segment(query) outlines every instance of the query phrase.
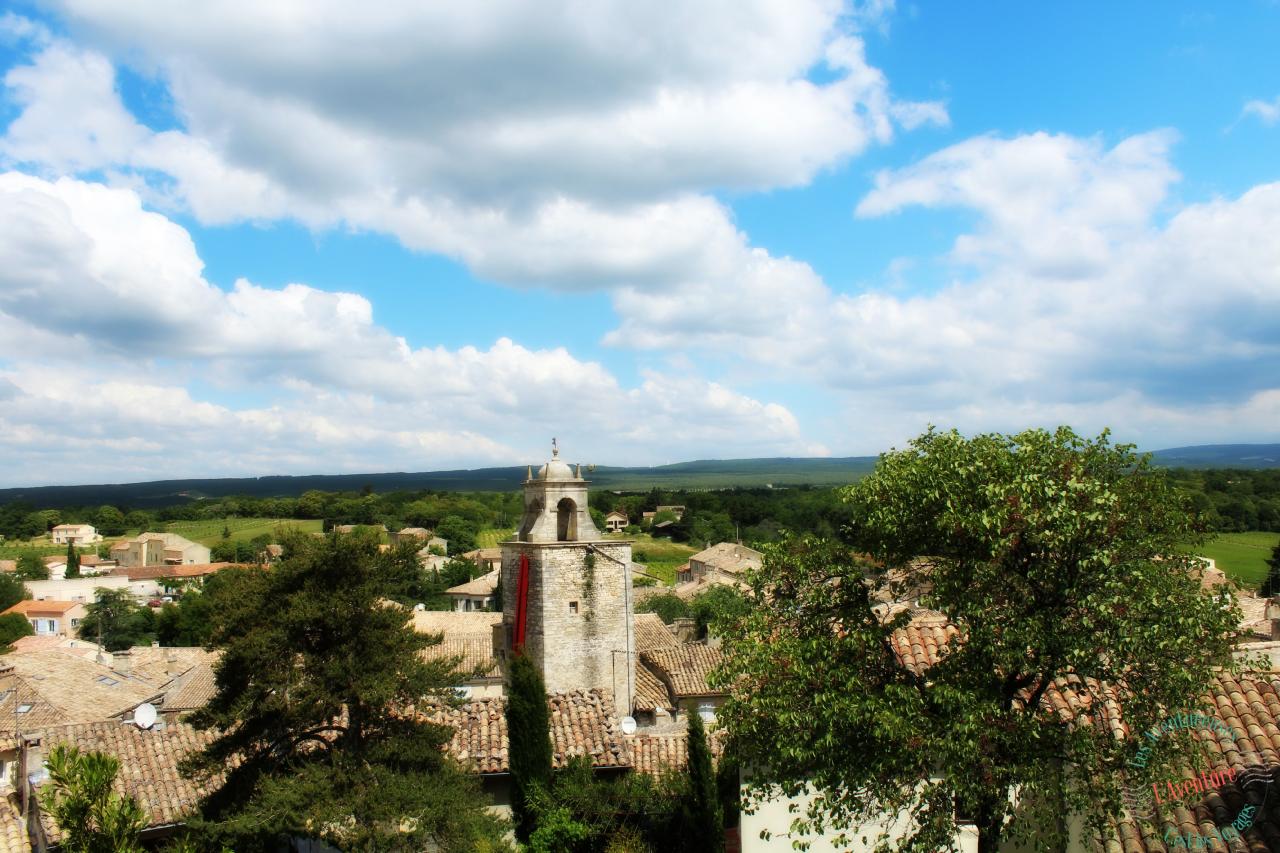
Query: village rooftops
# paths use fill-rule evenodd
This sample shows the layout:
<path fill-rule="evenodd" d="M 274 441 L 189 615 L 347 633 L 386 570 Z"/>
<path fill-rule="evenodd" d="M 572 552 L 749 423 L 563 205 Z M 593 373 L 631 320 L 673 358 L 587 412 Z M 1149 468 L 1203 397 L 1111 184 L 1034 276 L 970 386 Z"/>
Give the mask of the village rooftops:
<path fill-rule="evenodd" d="M 467 597 L 490 596 L 495 593 L 500 577 L 500 570 L 495 570 L 479 577 L 445 590 L 445 595 Z"/>

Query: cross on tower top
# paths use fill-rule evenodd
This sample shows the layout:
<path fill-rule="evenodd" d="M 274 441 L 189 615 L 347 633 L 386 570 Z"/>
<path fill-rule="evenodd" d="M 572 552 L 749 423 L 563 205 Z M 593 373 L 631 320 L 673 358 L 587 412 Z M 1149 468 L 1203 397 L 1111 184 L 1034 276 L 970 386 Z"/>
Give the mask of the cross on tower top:
<path fill-rule="evenodd" d="M 558 447 L 557 440 L 554 436 L 552 439 L 552 453 L 553 459 L 558 458 Z"/>

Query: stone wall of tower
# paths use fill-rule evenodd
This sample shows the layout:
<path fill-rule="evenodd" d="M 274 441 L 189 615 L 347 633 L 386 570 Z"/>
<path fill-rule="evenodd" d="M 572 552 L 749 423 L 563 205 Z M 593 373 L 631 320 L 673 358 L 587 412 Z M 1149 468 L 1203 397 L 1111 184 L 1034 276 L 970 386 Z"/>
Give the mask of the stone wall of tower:
<path fill-rule="evenodd" d="M 632 624 L 631 543 L 600 539 L 593 542 L 534 543 L 510 542 L 502 543 L 503 625 L 508 645 L 514 636 L 521 555 L 528 555 L 530 566 L 525 650 L 542 673 L 549 693 L 594 688 L 605 688 L 612 692 L 619 714 L 630 714 L 634 689 L 635 648 Z M 594 569 L 587 568 L 589 553 L 594 555 Z"/>

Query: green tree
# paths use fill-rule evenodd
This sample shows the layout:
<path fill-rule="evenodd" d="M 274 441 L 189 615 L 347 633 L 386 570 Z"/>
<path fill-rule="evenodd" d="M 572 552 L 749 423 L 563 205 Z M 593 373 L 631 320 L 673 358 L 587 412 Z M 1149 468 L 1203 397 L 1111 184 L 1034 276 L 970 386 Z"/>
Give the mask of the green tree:
<path fill-rule="evenodd" d="M 440 522 L 436 529 L 436 534 L 448 542 L 448 550 L 451 555 L 461 554 L 474 550 L 478 547 L 477 539 L 478 529 L 474 523 L 465 519 L 458 515 L 449 515 Z"/>
<path fill-rule="evenodd" d="M 541 794 L 549 794 L 553 755 L 549 729 L 549 716 L 545 684 L 535 664 L 524 653 L 512 657 L 508 672 L 508 696 L 505 710 L 509 743 L 509 763 L 512 782 L 512 808 L 517 838 L 523 842 L 528 842 L 535 828 L 535 809 L 532 801 Z"/>
<path fill-rule="evenodd" d="M 29 596 L 21 579 L 11 574 L 0 574 L 0 611 L 6 610 Z"/>
<path fill-rule="evenodd" d="M 441 638 L 415 633 L 407 608 L 386 605 L 387 564 L 378 558 L 377 537 L 332 535 L 322 538 L 291 534 L 286 557 L 269 569 L 227 569 L 218 574 L 219 585 L 206 588 L 212 611 L 212 644 L 223 651 L 216 668 L 216 694 L 191 720 L 195 726 L 219 732 L 212 744 L 189 759 L 184 770 L 214 786 L 192 828 L 206 839 L 242 851 L 273 850 L 284 837 L 316 838 L 345 851 L 472 850 L 500 840 L 501 825 L 488 814 L 476 778 L 453 762 L 445 749 L 452 731 L 411 711 L 427 703 L 447 701 L 459 678 L 450 661 L 425 661 L 421 651 Z"/>
<path fill-rule="evenodd" d="M 20 637 L 33 635 L 34 631 L 30 621 L 20 613 L 0 614 L 0 653 L 5 653 L 11 650 L 11 644 Z"/>
<path fill-rule="evenodd" d="M 108 505 L 103 505 L 95 512 L 95 527 L 104 535 L 119 535 L 125 531 L 125 516 L 118 508 Z"/>
<path fill-rule="evenodd" d="M 57 743 L 50 752 L 46 763 L 49 779 L 39 792 L 40 804 L 63 834 L 57 849 L 71 853 L 143 853 L 137 838 L 146 824 L 145 812 L 132 796 L 122 796 L 112 792 L 112 784 L 119 770 L 119 762 L 115 757 L 99 752 L 82 752 L 74 746 Z"/>
<path fill-rule="evenodd" d="M 638 613 L 657 613 L 665 624 L 672 624 L 676 619 L 690 616 L 690 610 L 687 602 L 673 593 L 660 593 L 648 597 L 636 604 L 635 609 Z"/>
<path fill-rule="evenodd" d="M 70 578 L 78 578 L 80 575 L 80 559 L 79 554 L 73 542 L 68 544 L 66 559 L 65 577 Z"/>
<path fill-rule="evenodd" d="M 19 578 L 35 580 L 49 579 L 49 570 L 43 558 L 38 552 L 29 551 L 21 554 L 18 559 L 15 573 Z"/>
<path fill-rule="evenodd" d="M 744 615 L 751 605 L 745 594 L 731 586 L 719 584 L 711 586 L 691 599 L 690 603 L 690 615 L 696 620 L 697 634 L 701 640 L 709 635 L 719 635 L 728 626 Z"/>
<path fill-rule="evenodd" d="M 81 622 L 78 630 L 80 638 L 95 642 L 99 640 L 107 651 L 117 651 L 149 643 L 155 627 L 155 617 L 149 609 L 136 604 L 129 589 L 117 589 L 97 588 L 95 592 L 96 600 L 87 606 L 85 618 Z"/>
<path fill-rule="evenodd" d="M 1262 585 L 1259 594 L 1264 597 L 1270 597 L 1280 595 L 1280 542 L 1276 543 L 1267 562 L 1268 568 L 1268 574 Z"/>
<path fill-rule="evenodd" d="M 951 849 L 958 815 L 976 823 L 982 853 L 1040 831 L 1039 848 L 1054 847 L 1061 830 L 1056 814 L 1080 812 L 1101 832 L 1107 812 L 1119 812 L 1121 769 L 1131 747 L 1089 716 L 1098 703 L 1076 702 L 1049 712 L 1045 693 L 1078 684 L 1104 684 L 1116 692 L 1130 731 L 1144 731 L 1171 709 L 1185 709 L 1204 693 L 1218 667 L 1235 668 L 1230 649 L 1240 614 L 1228 591 L 1202 592 L 1187 545 L 1199 537 L 1174 485 L 1129 446 L 1112 446 L 1106 433 L 1091 441 L 1062 428 L 1007 436 L 927 432 L 902 451 L 882 455 L 874 473 L 843 493 L 852 512 L 851 538 L 893 572 L 861 564 L 844 544 L 795 537 L 767 547 L 764 567 L 750 576 L 756 605 L 727 633 L 722 681 L 733 692 L 719 713 L 743 764 L 754 767 L 747 789 L 754 799 L 774 788 L 798 797 L 810 784 L 817 793 L 796 819 L 798 832 L 856 826 L 879 814 L 909 812 L 916 823 L 898 849 Z M 892 640 L 910 613 L 883 619 L 879 592 L 901 595 L 913 587 L 960 632 L 925 674 L 905 664 Z M 1026 810 L 1013 814 L 1009 794 L 1016 788 Z"/>
<path fill-rule="evenodd" d="M 689 849 L 714 852 L 723 850 L 724 844 L 723 813 L 721 808 L 717 782 L 702 720 L 696 709 L 691 708 L 687 713 L 688 723 L 688 776 L 689 792 L 682 802 L 682 822 Z"/>

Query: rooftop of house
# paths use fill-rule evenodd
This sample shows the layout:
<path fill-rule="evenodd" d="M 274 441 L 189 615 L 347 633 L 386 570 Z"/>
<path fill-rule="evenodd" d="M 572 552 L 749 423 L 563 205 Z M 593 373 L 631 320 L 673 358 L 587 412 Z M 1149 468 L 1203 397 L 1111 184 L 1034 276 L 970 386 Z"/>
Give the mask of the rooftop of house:
<path fill-rule="evenodd" d="M 500 579 L 500 570 L 496 569 L 487 574 L 445 590 L 445 594 L 463 597 L 492 596 L 495 592 Z"/>
<path fill-rule="evenodd" d="M 564 768 L 573 757 L 587 756 L 595 768 L 626 768 L 631 766 L 631 755 L 613 712 L 613 699 L 607 691 L 593 690 L 548 695 L 554 768 Z M 459 761 L 482 774 L 501 774 L 509 772 L 507 734 L 504 698 L 493 697 L 465 703 L 457 707 L 425 709 L 424 713 L 430 719 L 450 726 L 455 731 L 449 748 Z"/>
<path fill-rule="evenodd" d="M 203 577 L 214 573 L 229 566 L 238 565 L 228 562 L 215 562 L 217 563 L 173 565 L 153 565 L 133 567 L 122 567 L 113 569 L 108 572 L 108 576 L 126 576 L 130 581 L 149 580 L 165 578 L 184 578 Z"/>
<path fill-rule="evenodd" d="M 470 678 L 479 678 L 490 679 L 501 678 L 501 670 L 493 652 L 492 637 L 485 635 L 447 635 L 443 641 L 423 650 L 423 657 L 429 660 L 437 660 L 445 658 L 458 658 L 458 669 Z"/>
<path fill-rule="evenodd" d="M 496 560 L 501 559 L 501 548 L 498 547 L 478 549 L 466 552 L 461 555 L 462 558 L 474 561 L 483 560 Z"/>
<path fill-rule="evenodd" d="M 633 620 L 635 644 L 637 652 L 642 652 L 666 648 L 677 648 L 682 644 L 656 613 L 636 613 Z"/>
<path fill-rule="evenodd" d="M 56 525 L 51 529 L 55 531 L 60 530 L 78 530 L 86 528 L 92 529 L 92 526 L 86 523 L 84 524 L 67 523 Z"/>
<path fill-rule="evenodd" d="M 689 563 L 698 562 L 710 568 L 729 573 L 736 573 L 746 566 L 759 566 L 763 558 L 763 553 L 738 543 L 722 542 L 707 548 L 689 557 Z"/>
<path fill-rule="evenodd" d="M 446 639 L 460 635 L 468 635 L 491 637 L 493 626 L 501 622 L 503 613 L 498 612 L 415 611 L 413 615 L 414 629 L 422 633 L 443 633 Z"/>
<path fill-rule="evenodd" d="M 16 603 L 4 611 L 0 615 L 15 613 L 30 616 L 60 616 L 77 607 L 85 607 L 83 602 L 48 600 L 36 600 L 26 599 Z"/>
<path fill-rule="evenodd" d="M 398 536 L 409 536 L 428 537 L 432 535 L 432 531 L 421 527 L 406 527 L 398 531 Z"/>
<path fill-rule="evenodd" d="M 708 684 L 708 675 L 722 660 L 721 650 L 699 643 L 686 643 L 673 648 L 662 648 L 641 652 L 640 660 L 668 689 L 674 702 L 667 707 L 672 707 L 683 699 L 706 696 L 723 695 L 723 691 Z"/>
<path fill-rule="evenodd" d="M 86 751 L 105 752 L 118 758 L 121 765 L 113 786 L 117 793 L 134 796 L 143 808 L 149 827 L 179 823 L 194 812 L 201 798 L 207 791 L 205 786 L 184 776 L 179 769 L 179 761 L 188 754 L 203 748 L 217 735 L 211 731 L 199 731 L 184 723 L 172 723 L 143 730 L 132 724 L 113 721 L 48 728 L 33 734 L 40 739 L 42 753 L 46 755 L 56 744 L 65 743 Z M 42 829 L 51 840 L 58 838 L 58 831 L 42 810 Z"/>
<path fill-rule="evenodd" d="M 137 676 L 120 672 L 108 664 L 70 654 L 60 648 L 47 648 L 22 654 L 5 656 L 4 661 L 11 667 L 8 677 L 21 682 L 29 690 L 40 697 L 39 709 L 51 719 L 56 715 L 60 722 L 79 723 L 109 719 L 159 693 L 159 686 Z"/>

